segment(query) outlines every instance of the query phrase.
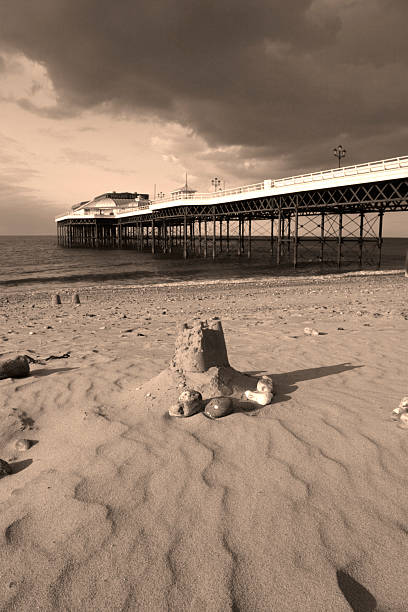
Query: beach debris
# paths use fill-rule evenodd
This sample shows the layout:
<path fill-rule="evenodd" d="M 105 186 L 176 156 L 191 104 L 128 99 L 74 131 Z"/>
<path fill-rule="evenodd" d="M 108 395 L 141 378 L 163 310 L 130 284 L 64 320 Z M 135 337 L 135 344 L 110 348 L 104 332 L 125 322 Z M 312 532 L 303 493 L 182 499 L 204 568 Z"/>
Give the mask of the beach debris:
<path fill-rule="evenodd" d="M 264 406 L 270 404 L 273 398 L 273 381 L 270 377 L 266 376 L 262 376 L 257 383 L 257 391 L 255 392 L 249 390 L 245 391 L 245 397 L 250 401 L 256 402 L 260 405 Z"/>
<path fill-rule="evenodd" d="M 78 293 L 74 293 L 71 300 L 72 302 L 72 304 L 77 305 L 81 303 L 80 300 L 79 294 Z"/>
<path fill-rule="evenodd" d="M 304 333 L 305 335 L 318 336 L 320 335 L 320 332 L 317 330 L 313 328 L 305 327 L 304 329 Z"/>
<path fill-rule="evenodd" d="M 12 468 L 5 460 L 1 459 L 0 460 L 0 478 L 4 477 L 4 476 L 12 474 Z"/>
<path fill-rule="evenodd" d="M 58 359 L 62 359 L 69 358 L 70 356 L 70 352 L 69 352 L 59 355 L 51 355 L 47 357 L 43 358 L 34 358 L 28 355 L 24 355 L 24 357 L 29 361 L 27 362 L 38 364 L 45 365 L 46 361 Z"/>
<path fill-rule="evenodd" d="M 188 417 L 203 411 L 203 404 L 202 397 L 201 393 L 195 390 L 191 389 L 185 389 L 180 395 L 176 404 L 172 405 L 169 410 L 169 415 L 177 417 Z"/>
<path fill-rule="evenodd" d="M 28 450 L 31 446 L 31 441 L 27 439 L 20 439 L 16 441 L 14 446 L 17 451 L 22 452 Z"/>
<path fill-rule="evenodd" d="M 59 294 L 54 294 L 52 298 L 52 305 L 61 305 L 61 298 Z"/>
<path fill-rule="evenodd" d="M 0 362 L 0 379 L 11 378 L 20 378 L 29 376 L 30 372 L 29 359 L 24 355 L 19 355 L 14 358 L 5 360 Z"/>
<path fill-rule="evenodd" d="M 403 421 L 407 419 L 402 419 L 403 415 L 408 415 L 408 396 L 404 396 L 401 400 L 397 408 L 394 409 L 391 416 L 393 420 L 401 420 Z"/>
<path fill-rule="evenodd" d="M 228 358 L 224 335 L 221 322 L 219 318 L 215 317 L 209 321 L 193 321 L 192 325 L 183 324 L 181 331 L 176 341 L 175 353 L 171 362 L 171 367 L 184 372 L 204 372 L 214 366 L 223 367 L 229 367 L 229 363 Z"/>
<path fill-rule="evenodd" d="M 204 411 L 204 415 L 209 418 L 214 419 L 220 418 L 227 415 L 231 414 L 233 411 L 233 401 L 231 397 L 218 397 L 210 400 L 206 405 Z"/>

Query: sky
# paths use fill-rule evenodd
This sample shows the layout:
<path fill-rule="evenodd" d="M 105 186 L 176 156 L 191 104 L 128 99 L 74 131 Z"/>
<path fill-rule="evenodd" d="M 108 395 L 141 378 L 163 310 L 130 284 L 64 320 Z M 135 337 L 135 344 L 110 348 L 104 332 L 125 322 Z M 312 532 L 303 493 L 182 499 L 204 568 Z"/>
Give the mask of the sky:
<path fill-rule="evenodd" d="M 407 0 L 153 0 L 0 0 L 0 234 L 54 234 L 54 217 L 73 205 L 107 191 L 167 192 L 184 184 L 187 171 L 189 185 L 200 191 L 211 191 L 211 178 L 221 177 L 227 188 L 332 167 L 338 164 L 332 149 L 340 144 L 347 150 L 343 166 L 408 154 L 408 38 L 406 31 L 408 8 Z M 385 214 L 385 234 L 399 236 L 408 234 L 408 213 Z"/>

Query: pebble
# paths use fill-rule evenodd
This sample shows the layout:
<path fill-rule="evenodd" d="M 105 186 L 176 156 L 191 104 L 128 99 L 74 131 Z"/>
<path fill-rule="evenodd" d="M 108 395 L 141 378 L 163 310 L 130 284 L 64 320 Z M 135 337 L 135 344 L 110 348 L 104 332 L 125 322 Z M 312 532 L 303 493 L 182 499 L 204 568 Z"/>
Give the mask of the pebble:
<path fill-rule="evenodd" d="M 231 397 L 221 397 L 217 398 L 214 398 L 209 401 L 205 407 L 204 412 L 205 416 L 212 419 L 216 419 L 231 414 L 233 411 L 233 403 Z"/>
<path fill-rule="evenodd" d="M 318 330 L 311 328 L 308 327 L 304 328 L 304 334 L 306 335 L 317 336 L 319 335 L 319 331 L 316 331 Z"/>

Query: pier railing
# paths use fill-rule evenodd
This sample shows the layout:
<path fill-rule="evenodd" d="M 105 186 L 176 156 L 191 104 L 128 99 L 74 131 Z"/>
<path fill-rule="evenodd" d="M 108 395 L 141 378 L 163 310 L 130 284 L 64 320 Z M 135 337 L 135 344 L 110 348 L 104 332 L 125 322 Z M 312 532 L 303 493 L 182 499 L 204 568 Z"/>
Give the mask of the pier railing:
<path fill-rule="evenodd" d="M 262 191 L 270 193 L 272 189 L 295 185 L 310 184 L 360 175 L 371 175 L 376 174 L 380 176 L 385 172 L 404 168 L 408 168 L 408 156 L 403 156 L 372 162 L 324 170 L 278 179 L 268 179 L 254 184 L 212 192 L 192 193 L 179 193 L 149 201 L 144 204 L 139 204 L 135 207 L 117 208 L 105 211 L 96 209 L 87 211 L 70 211 L 57 217 L 68 216 L 72 218 L 87 216 L 101 217 L 114 216 L 121 214 L 150 208 L 151 204 L 160 205 L 182 200 L 204 201 L 209 202 L 236 195 L 255 193 Z"/>

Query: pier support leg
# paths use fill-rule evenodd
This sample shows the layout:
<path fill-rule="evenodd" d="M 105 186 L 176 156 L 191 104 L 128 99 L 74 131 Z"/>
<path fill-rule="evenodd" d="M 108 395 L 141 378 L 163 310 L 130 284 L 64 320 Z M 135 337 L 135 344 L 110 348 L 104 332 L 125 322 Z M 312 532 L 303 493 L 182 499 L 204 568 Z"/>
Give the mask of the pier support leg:
<path fill-rule="evenodd" d="M 214 260 L 216 256 L 216 221 L 215 210 L 213 213 L 213 226 L 212 245 L 212 259 Z"/>
<path fill-rule="evenodd" d="M 362 269 L 363 259 L 363 245 L 364 217 L 364 212 L 362 209 L 360 212 L 360 217 L 359 238 L 359 268 Z"/>
<path fill-rule="evenodd" d="M 228 217 L 226 220 L 226 246 L 227 254 L 231 253 L 230 252 L 230 234 L 229 225 L 230 221 Z"/>
<path fill-rule="evenodd" d="M 201 256 L 201 243 L 202 239 L 201 228 L 201 217 L 198 221 L 198 254 L 200 258 Z"/>
<path fill-rule="evenodd" d="M 154 217 L 152 217 L 151 224 L 151 250 L 152 254 L 155 254 L 156 249 L 155 238 L 155 224 Z"/>
<path fill-rule="evenodd" d="M 272 214 L 270 221 L 270 252 L 271 256 L 273 256 L 274 246 L 274 217 Z"/>
<path fill-rule="evenodd" d="M 207 226 L 207 218 L 205 218 L 204 223 L 204 258 L 207 258 L 208 253 L 207 250 L 207 241 L 208 237 Z"/>
<path fill-rule="evenodd" d="M 384 213 L 382 209 L 379 214 L 379 221 L 378 242 L 378 247 L 379 251 L 378 256 L 378 269 L 382 268 L 381 267 L 382 246 L 383 242 L 382 234 L 383 226 L 383 215 Z"/>
<path fill-rule="evenodd" d="M 339 269 L 341 268 L 342 248 L 342 231 L 343 227 L 342 222 L 342 218 L 343 216 L 341 212 L 339 213 L 338 226 L 338 243 L 337 264 L 337 268 Z"/>
<path fill-rule="evenodd" d="M 321 213 L 320 234 L 320 263 L 324 263 L 324 255 L 325 235 L 325 213 Z"/>
<path fill-rule="evenodd" d="M 223 234 L 222 233 L 222 219 L 220 219 L 219 224 L 219 250 L 221 254 L 223 250 L 222 245 Z"/>
<path fill-rule="evenodd" d="M 186 210 L 184 210 L 184 215 L 183 224 L 184 222 L 183 231 L 183 258 L 187 260 L 187 217 Z"/>
<path fill-rule="evenodd" d="M 277 248 L 277 255 L 276 262 L 279 266 L 281 259 L 282 237 L 282 216 L 281 209 L 279 206 L 278 221 L 278 227 Z"/>
<path fill-rule="evenodd" d="M 248 222 L 248 241 L 247 256 L 249 260 L 251 257 L 251 248 L 252 230 L 251 217 L 249 217 Z"/>
<path fill-rule="evenodd" d="M 294 245 L 293 260 L 293 264 L 295 269 L 297 268 L 298 260 L 298 202 L 296 205 L 295 216 Z"/>

